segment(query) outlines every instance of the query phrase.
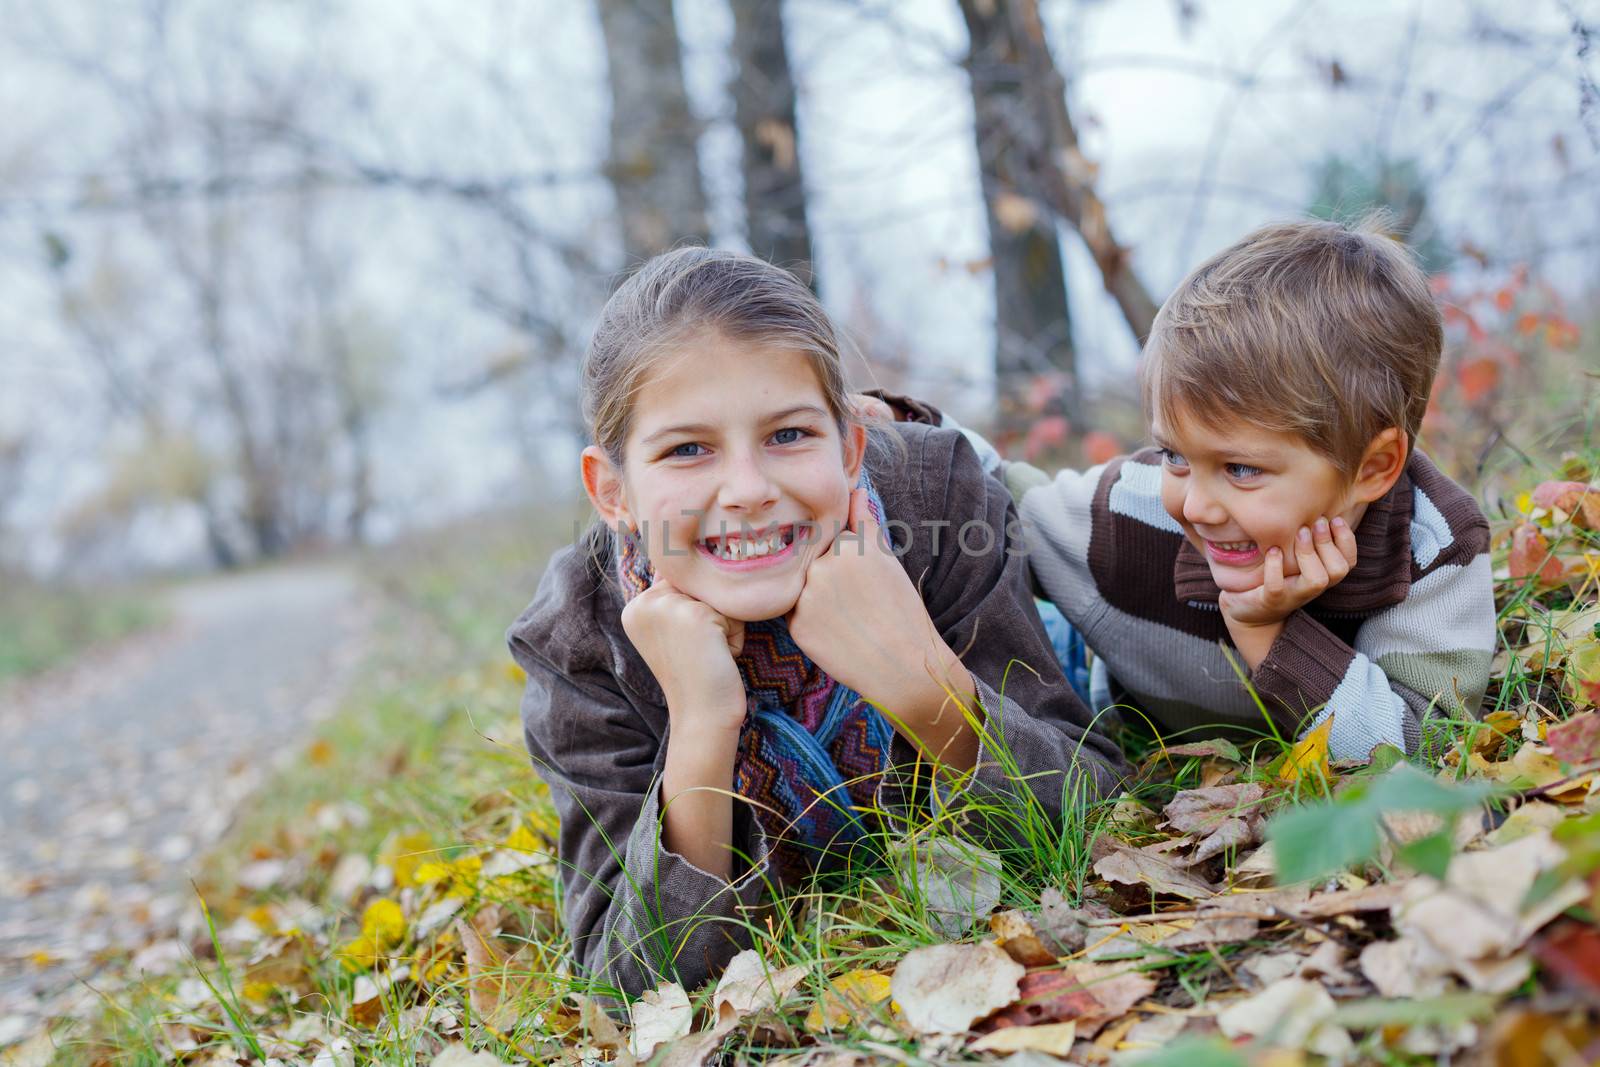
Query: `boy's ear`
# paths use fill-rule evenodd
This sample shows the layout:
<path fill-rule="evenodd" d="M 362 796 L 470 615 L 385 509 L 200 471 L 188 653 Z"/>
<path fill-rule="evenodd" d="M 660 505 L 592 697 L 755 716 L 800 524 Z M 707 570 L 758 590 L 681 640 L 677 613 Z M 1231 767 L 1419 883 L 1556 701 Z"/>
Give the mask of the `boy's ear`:
<path fill-rule="evenodd" d="M 854 485 L 859 478 L 865 455 L 868 432 L 866 426 L 860 423 L 851 423 L 846 426 L 843 443 L 845 466 L 851 485 Z"/>
<path fill-rule="evenodd" d="M 1394 485 L 1404 470 L 1409 454 L 1408 437 L 1399 427 L 1392 427 L 1381 432 L 1369 442 L 1359 462 L 1352 491 L 1353 500 L 1362 503 L 1370 503 L 1384 496 Z"/>
<path fill-rule="evenodd" d="M 624 497 L 622 476 L 601 448 L 595 445 L 584 447 L 581 457 L 581 476 L 586 493 L 596 511 L 607 526 L 625 526 L 630 528 L 634 525 Z"/>

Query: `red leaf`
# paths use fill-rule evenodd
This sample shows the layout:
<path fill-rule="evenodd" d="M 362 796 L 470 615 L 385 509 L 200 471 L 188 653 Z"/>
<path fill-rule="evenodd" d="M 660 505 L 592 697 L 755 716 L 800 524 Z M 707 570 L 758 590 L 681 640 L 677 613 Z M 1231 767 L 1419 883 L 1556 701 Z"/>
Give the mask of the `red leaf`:
<path fill-rule="evenodd" d="M 1518 317 L 1515 327 L 1518 333 L 1526 336 L 1535 332 L 1541 323 L 1540 316 L 1532 312 L 1527 312 Z"/>
<path fill-rule="evenodd" d="M 1531 498 L 1534 505 L 1548 509 L 1558 509 L 1570 515 L 1575 525 L 1590 529 L 1600 529 L 1600 488 L 1575 481 L 1548 481 L 1540 484 L 1532 491 Z"/>
<path fill-rule="evenodd" d="M 1470 405 L 1476 405 L 1491 395 L 1499 384 L 1500 366 L 1498 362 L 1487 356 L 1465 362 L 1458 368 L 1457 377 L 1465 401 Z"/>
<path fill-rule="evenodd" d="M 1547 742 L 1558 759 L 1571 766 L 1579 766 L 1600 759 L 1600 714 L 1592 711 L 1577 715 L 1547 729 Z"/>
<path fill-rule="evenodd" d="M 1600 930 L 1588 925 L 1565 920 L 1556 926 L 1534 944 L 1533 951 L 1540 963 L 1568 984 L 1584 990 L 1591 996 L 1600 991 Z"/>
<path fill-rule="evenodd" d="M 1061 445 L 1066 439 L 1070 429 L 1067 419 L 1060 416 L 1048 416 L 1035 421 L 1027 434 L 1023 449 L 1025 458 L 1032 459 L 1047 449 Z"/>
<path fill-rule="evenodd" d="M 1515 294 L 1512 289 L 1508 286 L 1497 291 L 1495 295 L 1495 305 L 1498 310 L 1502 312 L 1509 312 L 1515 303 Z"/>
<path fill-rule="evenodd" d="M 1551 585 L 1561 585 L 1565 573 L 1560 562 L 1550 552 L 1549 544 L 1538 528 L 1528 523 L 1520 523 L 1513 531 L 1508 563 L 1511 578 L 1524 579 L 1537 574 L 1540 583 Z"/>
<path fill-rule="evenodd" d="M 1122 447 L 1117 438 L 1103 431 L 1092 431 L 1085 435 L 1083 442 L 1083 449 L 1086 461 L 1091 466 L 1107 463 L 1122 453 Z"/>

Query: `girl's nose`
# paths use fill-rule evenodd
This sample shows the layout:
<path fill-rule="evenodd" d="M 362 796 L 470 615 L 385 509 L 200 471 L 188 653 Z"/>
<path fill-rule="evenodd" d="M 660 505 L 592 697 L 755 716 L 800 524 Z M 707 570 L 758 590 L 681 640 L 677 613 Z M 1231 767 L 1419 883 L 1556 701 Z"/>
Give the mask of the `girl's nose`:
<path fill-rule="evenodd" d="M 753 456 L 733 454 L 729 458 L 719 493 L 719 504 L 724 508 L 755 513 L 776 502 L 778 494 L 776 485 L 767 473 L 759 459 Z"/>

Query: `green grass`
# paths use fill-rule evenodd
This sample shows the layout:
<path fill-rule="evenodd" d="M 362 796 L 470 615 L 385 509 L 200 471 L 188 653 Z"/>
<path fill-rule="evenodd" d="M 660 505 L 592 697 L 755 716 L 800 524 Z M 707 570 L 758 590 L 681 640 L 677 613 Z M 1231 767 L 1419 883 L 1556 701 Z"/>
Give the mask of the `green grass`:
<path fill-rule="evenodd" d="M 342 712 L 325 724 L 300 761 L 262 794 L 196 882 L 216 924 L 195 944 L 193 965 L 118 993 L 91 1025 L 62 1028 L 60 1063 L 166 1063 L 191 1044 L 300 1061 L 339 1041 L 361 1062 L 424 1063 L 444 1044 L 464 1039 L 499 1056 L 542 1062 L 584 1033 L 574 995 L 617 993 L 564 973 L 553 819 L 546 791 L 530 769 L 517 720 L 522 681 L 506 656 L 501 633 L 530 596 L 548 554 L 573 536 L 571 514 L 463 527 L 385 553 L 370 569 L 388 604 L 373 655 Z M 804 1018 L 839 976 L 856 970 L 884 974 L 911 948 L 949 940 L 929 913 L 918 860 L 932 841 L 976 829 L 998 868 L 1002 906 L 1028 907 L 1051 885 L 1076 904 L 1086 898 L 1098 838 L 1160 836 L 1126 825 L 1128 802 L 1069 803 L 1059 824 L 1024 792 L 1021 805 L 967 792 L 949 809 L 882 812 L 875 859 L 794 890 L 752 936 L 772 966 L 803 965 L 808 973 L 796 1006 L 750 1060 L 762 1063 L 821 1036 L 842 1048 L 866 1048 L 875 1040 L 914 1056 L 915 1042 L 871 1025 L 892 1022 L 889 1001 L 855 1004 L 849 1025 L 826 1035 L 807 1034 Z M 1202 1003 L 1228 980 L 1230 959 L 1265 945 L 1264 940 L 1207 951 L 1143 953 L 1137 964 L 1159 978 L 1168 1004 Z M 1502 638 L 1509 651 L 1527 647 L 1554 613 L 1596 595 L 1594 587 L 1553 591 L 1509 580 L 1498 583 Z M 1537 700 L 1552 723 L 1572 713 L 1550 668 L 1507 654 L 1489 696 L 1492 709 L 1524 709 Z M 1181 789 L 1199 786 L 1204 758 L 1159 759 L 1160 744 L 1134 729 L 1128 736 L 1129 753 L 1151 768 L 1130 789 L 1148 817 Z M 502 945 L 517 954 L 476 974 L 464 963 L 460 929 L 448 921 L 419 936 L 415 924 L 430 907 L 459 898 L 459 917 L 496 915 Z M 1430 771 L 1470 747 L 1485 725 L 1446 718 L 1429 725 Z M 1265 722 L 1242 780 L 1272 781 L 1288 743 Z M 1492 517 L 1504 525 L 1514 514 L 1514 493 L 1559 471 L 1527 461 L 1501 476 L 1512 511 Z M 335 894 L 335 873 L 351 864 L 373 864 L 380 887 Z M 509 853 L 508 839 L 532 850 L 527 868 L 492 876 L 474 865 Z M 393 900 L 404 913 L 404 931 L 390 942 L 368 909 L 374 900 Z M 289 862 L 289 873 L 265 889 L 245 889 L 249 864 L 275 860 Z M 389 992 L 358 1008 L 358 984 L 392 968 L 401 976 Z M 1311 776 L 1290 789 L 1297 801 L 1324 803 L 1336 784 Z M 1600 551 L 1594 533 L 1567 529 L 1563 551 Z M 254 920 L 267 936 L 241 946 L 228 932 L 240 919 Z M 1586 426 L 1560 444 L 1600 460 Z M 515 1011 L 492 1013 L 498 978 Z M 312 918 L 289 923 L 301 901 L 315 906 Z M 988 751 L 1005 761 L 1003 738 L 989 738 Z M 666 945 L 684 933 L 662 928 Z"/>
<path fill-rule="evenodd" d="M 152 590 L 127 588 L 105 589 L 41 583 L 21 575 L 0 571 L 0 662 L 0 682 L 30 676 L 74 659 L 86 650 L 161 622 L 166 616 L 158 597 Z"/>

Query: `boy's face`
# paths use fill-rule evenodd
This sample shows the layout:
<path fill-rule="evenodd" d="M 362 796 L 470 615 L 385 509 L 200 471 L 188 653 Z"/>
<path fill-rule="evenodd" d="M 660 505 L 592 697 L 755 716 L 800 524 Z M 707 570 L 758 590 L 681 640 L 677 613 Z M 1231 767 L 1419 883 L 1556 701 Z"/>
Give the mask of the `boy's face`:
<path fill-rule="evenodd" d="M 1322 518 L 1343 517 L 1353 531 L 1367 505 L 1354 499 L 1353 487 L 1329 460 L 1294 436 L 1263 429 L 1240 420 L 1218 428 L 1191 417 L 1165 425 L 1158 418 L 1152 421 L 1152 437 L 1165 451 L 1162 467 L 1162 500 L 1165 510 L 1182 528 L 1189 541 L 1206 557 L 1216 584 L 1224 592 L 1245 592 L 1263 584 L 1266 550 L 1275 545 L 1282 551 L 1286 578 L 1299 573 L 1293 544 L 1298 531 Z"/>

